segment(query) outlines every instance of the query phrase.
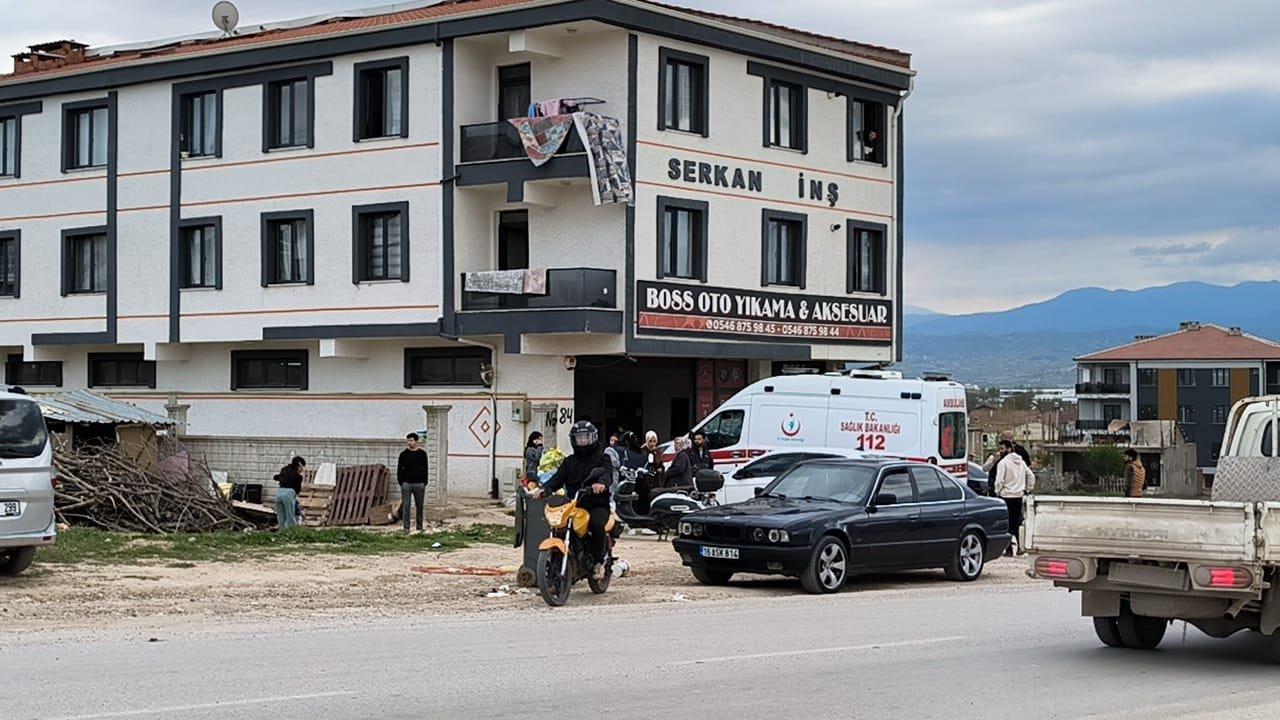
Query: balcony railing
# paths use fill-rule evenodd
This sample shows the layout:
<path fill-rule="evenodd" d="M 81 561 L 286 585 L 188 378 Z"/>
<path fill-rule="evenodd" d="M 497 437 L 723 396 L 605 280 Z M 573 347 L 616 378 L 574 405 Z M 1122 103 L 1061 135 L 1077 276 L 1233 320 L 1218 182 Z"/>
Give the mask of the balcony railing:
<path fill-rule="evenodd" d="M 515 160 L 525 160 L 527 156 L 517 130 L 508 122 L 504 121 L 461 126 L 460 163 L 470 163 Z M 586 152 L 576 130 L 571 128 L 557 155 L 581 154 Z"/>
<path fill-rule="evenodd" d="M 1129 395 L 1131 387 L 1129 383 L 1085 382 L 1076 384 L 1076 395 L 1097 394 L 1104 394 Z"/>
<path fill-rule="evenodd" d="M 1058 441 L 1065 443 L 1079 443 L 1088 441 L 1094 444 L 1122 444 L 1128 441 L 1130 435 L 1128 427 L 1121 429 L 1114 433 L 1108 432 L 1108 428 L 1112 420 L 1077 420 L 1059 427 Z"/>
<path fill-rule="evenodd" d="M 1086 419 L 1080 419 L 1075 421 L 1075 428 L 1082 431 L 1106 431 L 1112 421 L 1110 420 Z"/>
<path fill-rule="evenodd" d="M 616 309 L 616 270 L 587 268 L 560 268 L 547 270 L 546 295 L 530 295 L 464 291 L 462 301 L 462 311 L 530 309 L 570 309 L 587 308 Z M 466 274 L 462 274 L 462 287 L 466 287 Z"/>

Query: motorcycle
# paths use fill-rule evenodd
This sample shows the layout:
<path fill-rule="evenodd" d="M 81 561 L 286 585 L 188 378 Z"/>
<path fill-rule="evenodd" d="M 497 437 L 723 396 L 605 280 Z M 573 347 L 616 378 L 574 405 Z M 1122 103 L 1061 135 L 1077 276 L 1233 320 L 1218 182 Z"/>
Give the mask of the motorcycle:
<path fill-rule="evenodd" d="M 592 484 L 607 481 L 602 470 L 595 470 L 580 490 L 571 498 L 564 496 L 548 497 L 544 512 L 552 534 L 540 544 L 536 570 L 536 582 L 542 597 L 549 606 L 556 607 L 562 606 L 568 601 L 573 584 L 585 578 L 594 594 L 602 594 L 609 589 L 614 560 L 613 553 L 614 543 L 622 528 L 616 516 L 612 515 L 605 527 L 607 538 L 603 577 L 598 580 L 593 577 L 595 559 L 588 545 L 589 512 L 579 506 L 580 498 L 591 493 Z"/>
<path fill-rule="evenodd" d="M 677 530 L 680 520 L 684 515 L 716 505 L 715 493 L 724 487 L 723 475 L 713 470 L 700 470 L 695 476 L 693 488 L 670 488 L 658 490 L 658 494 L 651 499 L 647 513 L 640 511 L 637 507 L 639 496 L 637 489 L 641 484 L 649 482 L 654 474 L 646 468 L 621 468 L 618 491 L 615 497 L 617 504 L 617 515 L 629 528 L 651 530 L 657 533 L 660 540 L 665 540 Z"/>

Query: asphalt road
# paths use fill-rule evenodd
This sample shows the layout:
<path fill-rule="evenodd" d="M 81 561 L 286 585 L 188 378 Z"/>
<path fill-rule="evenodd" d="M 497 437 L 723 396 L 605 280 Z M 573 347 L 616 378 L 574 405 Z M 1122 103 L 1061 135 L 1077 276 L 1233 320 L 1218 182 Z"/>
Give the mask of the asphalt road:
<path fill-rule="evenodd" d="M 283 628 L 251 632 L 222 629 L 157 636 L 108 635 L 77 640 L 63 637 L 0 640 L 0 718 L 55 720 L 255 718 L 324 720 L 354 718 L 552 718 L 602 716 L 612 718 L 960 718 L 1275 718 L 1280 711 L 1280 669 L 1263 663 L 1260 639 L 1247 635 L 1216 641 L 1175 625 L 1160 651 L 1145 653 L 1101 648 L 1078 611 L 1078 600 L 1062 591 L 1043 589 L 990 592 L 979 583 L 927 593 L 846 593 L 833 597 L 790 597 L 721 604 L 676 603 L 645 606 L 590 607 L 589 594 L 565 610 L 454 619 L 414 619 L 409 607 L 404 621 Z"/>

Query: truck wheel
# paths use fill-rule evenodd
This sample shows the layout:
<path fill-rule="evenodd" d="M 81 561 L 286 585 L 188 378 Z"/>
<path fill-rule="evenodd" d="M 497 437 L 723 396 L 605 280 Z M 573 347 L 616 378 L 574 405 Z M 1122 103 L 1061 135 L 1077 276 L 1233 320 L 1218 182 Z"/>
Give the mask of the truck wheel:
<path fill-rule="evenodd" d="M 695 579 L 703 585 L 716 586 L 726 585 L 732 577 L 732 573 L 720 570 L 698 567 L 690 567 L 691 571 Z"/>
<path fill-rule="evenodd" d="M 1121 648 L 1125 647 L 1122 639 L 1119 633 L 1117 619 L 1113 617 L 1093 617 L 1093 623 L 1095 631 L 1098 638 L 1104 645 L 1114 648 Z"/>
<path fill-rule="evenodd" d="M 824 536 L 817 542 L 807 566 L 800 576 L 801 583 L 806 592 L 813 594 L 835 593 L 842 587 L 847 577 L 847 568 L 848 564 L 847 553 L 842 542 L 834 536 Z"/>
<path fill-rule="evenodd" d="M 981 575 L 984 564 L 984 545 L 982 539 L 977 533 L 968 532 L 961 537 L 950 564 L 945 569 L 946 575 L 950 580 L 962 582 L 974 581 Z"/>
<path fill-rule="evenodd" d="M 31 564 L 35 555 L 35 547 L 24 547 L 11 550 L 7 555 L 0 555 L 0 575 L 14 576 L 26 570 Z"/>
<path fill-rule="evenodd" d="M 1121 614 L 1116 621 L 1119 634 L 1124 646 L 1131 649 L 1152 650 L 1158 646 L 1163 638 L 1169 622 L 1162 618 L 1154 618 L 1135 615 L 1126 604 L 1121 607 Z"/>

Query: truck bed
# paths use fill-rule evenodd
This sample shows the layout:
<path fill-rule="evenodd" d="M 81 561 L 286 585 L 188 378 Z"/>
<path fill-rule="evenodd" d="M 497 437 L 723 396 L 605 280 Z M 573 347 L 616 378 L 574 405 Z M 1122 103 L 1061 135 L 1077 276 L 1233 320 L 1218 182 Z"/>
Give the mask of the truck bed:
<path fill-rule="evenodd" d="M 1080 556 L 1167 561 L 1204 561 L 1251 565 L 1259 561 L 1259 550 L 1255 539 L 1259 534 L 1258 514 L 1263 518 L 1264 536 L 1271 541 L 1263 543 L 1263 553 L 1280 560 L 1280 503 L 1217 502 L 1190 500 L 1057 496 L 1028 496 L 1024 531 L 1025 548 L 1036 554 L 1057 553 Z"/>

